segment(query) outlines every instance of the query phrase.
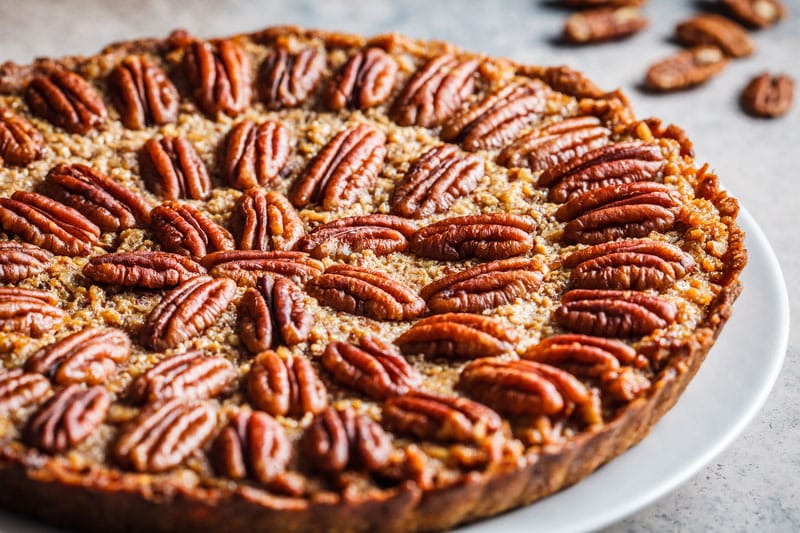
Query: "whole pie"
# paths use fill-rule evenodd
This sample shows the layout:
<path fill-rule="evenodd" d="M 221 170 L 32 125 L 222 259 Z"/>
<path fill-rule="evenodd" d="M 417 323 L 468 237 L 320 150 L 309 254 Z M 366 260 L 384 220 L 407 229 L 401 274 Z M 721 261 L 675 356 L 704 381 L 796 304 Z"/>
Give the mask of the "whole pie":
<path fill-rule="evenodd" d="M 569 486 L 642 439 L 681 394 L 719 334 L 741 289 L 738 277 L 746 261 L 736 204 L 706 166 L 696 166 L 691 143 L 679 127 L 636 118 L 622 93 L 606 92 L 570 68 L 528 66 L 394 34 L 372 38 L 279 26 L 225 39 L 202 40 L 179 30 L 167 38 L 118 43 L 89 58 L 73 57 L 0 68 L 0 505 L 51 523 L 87 530 L 439 530 L 500 513 Z"/>

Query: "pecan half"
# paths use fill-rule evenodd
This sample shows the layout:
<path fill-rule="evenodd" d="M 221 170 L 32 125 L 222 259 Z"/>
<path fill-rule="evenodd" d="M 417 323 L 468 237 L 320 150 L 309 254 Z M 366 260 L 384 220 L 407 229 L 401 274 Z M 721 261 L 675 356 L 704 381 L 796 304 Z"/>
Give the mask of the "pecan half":
<path fill-rule="evenodd" d="M 355 109 L 366 109 L 379 105 L 388 99 L 396 81 L 398 66 L 396 60 L 384 51 L 378 48 L 371 47 L 352 56 L 337 74 L 331 79 L 326 88 L 323 97 L 325 103 L 330 110 L 338 111 L 347 107 Z"/>
<path fill-rule="evenodd" d="M 86 80 L 76 73 L 64 70 L 56 70 L 45 76 L 35 76 L 29 85 L 25 94 L 26 102 L 33 112 L 69 132 L 83 135 L 105 123 L 107 116 L 107 111 L 102 99 L 95 89 Z"/>
<path fill-rule="evenodd" d="M 704 83 L 722 70 L 727 64 L 729 60 L 721 50 L 714 46 L 701 46 L 688 50 L 682 51 L 650 66 L 646 74 L 644 83 L 647 88 L 654 91 L 673 91 L 686 89 Z"/>
<path fill-rule="evenodd" d="M 51 390 L 51 386 L 49 380 L 39 374 L 26 373 L 19 369 L 0 369 L 0 413 L 7 415 L 41 403 Z"/>
<path fill-rule="evenodd" d="M 97 386 L 85 390 L 75 383 L 62 390 L 48 400 L 30 419 L 24 430 L 24 441 L 50 454 L 63 452 L 88 438 L 104 420 L 111 402 L 109 394 L 105 388 Z"/>
<path fill-rule="evenodd" d="M 566 20 L 563 30 L 563 36 L 565 41 L 573 43 L 594 43 L 625 38 L 636 33 L 648 26 L 648 20 L 637 7 L 622 7 L 620 8 L 603 8 L 584 11 L 570 15 Z"/>
<path fill-rule="evenodd" d="M 676 246 L 663 242 L 644 239 L 609 242 L 588 247 L 573 253 L 563 259 L 563 265 L 568 268 L 572 268 L 570 279 L 572 287 L 577 288 L 595 289 L 604 288 L 608 289 L 661 290 L 668 288 L 695 268 L 695 263 L 692 257 Z"/>
<path fill-rule="evenodd" d="M 151 349 L 162 350 L 172 348 L 185 341 L 200 335 L 219 318 L 235 295 L 236 285 L 232 280 L 221 278 L 212 278 L 208 276 L 199 276 L 188 280 L 166 294 L 160 303 L 152 310 L 143 327 L 142 336 L 144 344 Z"/>
<path fill-rule="evenodd" d="M 309 294 L 317 298 L 320 303 L 351 314 L 365 316 L 379 320 L 411 320 L 423 314 L 426 308 L 425 303 L 412 289 L 396 278 L 378 271 L 362 267 L 339 264 L 328 267 L 322 275 L 310 281 L 307 287 Z"/>
<path fill-rule="evenodd" d="M 405 395 L 393 397 L 385 401 L 382 412 L 384 422 L 392 431 L 415 436 L 421 439 L 448 442 L 462 442 L 469 443 L 480 442 L 488 436 L 500 430 L 502 426 L 502 418 L 492 409 L 480 403 L 462 397 L 443 397 L 421 392 L 412 392 Z"/>
<path fill-rule="evenodd" d="M 539 287 L 547 269 L 538 261 L 525 258 L 512 258 L 478 265 L 460 272 L 447 275 L 427 285 L 419 293 L 433 313 L 462 312 L 477 313 L 500 306 L 514 303 L 516 299 L 524 296 Z"/>
<path fill-rule="evenodd" d="M 140 130 L 152 125 L 160 125 L 174 123 L 177 119 L 180 102 L 180 94 L 174 85 L 161 68 L 146 56 L 132 55 L 124 58 L 111 73 L 110 80 L 117 93 L 118 107 L 122 123 L 129 129 Z"/>
<path fill-rule="evenodd" d="M 183 399 L 173 399 L 166 402 L 147 406 L 138 417 L 123 428 L 113 447 L 114 456 L 121 466 L 141 472 L 160 473 L 178 466 L 190 455 L 199 449 L 213 434 L 216 424 L 216 415 L 210 406 L 200 401 L 187 401 Z"/>
<path fill-rule="evenodd" d="M 348 207 L 358 200 L 361 194 L 371 191 L 383 167 L 383 163 L 386 152 L 386 137 L 382 132 L 366 124 L 360 124 L 339 133 L 314 157 L 294 183 L 288 197 L 297 208 L 304 207 L 310 203 L 319 203 L 325 210 L 333 210 Z"/>
<path fill-rule="evenodd" d="M 594 290 L 574 289 L 561 296 L 562 305 L 555 311 L 555 317 L 559 324 L 568 329 L 583 334 L 607 337 L 640 337 L 649 334 L 658 329 L 667 327 L 677 319 L 677 308 L 674 303 L 661 297 L 634 291 Z"/>
<path fill-rule="evenodd" d="M 40 273 L 48 267 L 52 259 L 51 253 L 37 246 L 11 241 L 0 242 L 0 283 L 15 283 Z"/>
<path fill-rule="evenodd" d="M 607 93 L 581 72 L 564 65 L 545 68 L 539 75 L 544 82 L 557 91 L 578 98 L 602 99 Z"/>
<path fill-rule="evenodd" d="M 235 204 L 231 219 L 232 230 L 237 240 L 238 248 L 242 250 L 258 250 L 262 251 L 277 250 L 291 250 L 305 233 L 303 223 L 296 211 L 286 197 L 276 191 L 266 191 L 260 188 L 252 188 L 246 190 Z"/>
<path fill-rule="evenodd" d="M 259 82 L 262 98 L 269 109 L 292 108 L 302 105 L 316 89 L 326 67 L 326 59 L 324 51 L 318 47 L 310 46 L 296 54 L 292 54 L 283 47 L 279 46 L 271 50 L 262 64 Z"/>
<path fill-rule="evenodd" d="M 248 56 L 238 44 L 230 40 L 221 40 L 216 42 L 216 52 L 207 42 L 195 41 L 187 46 L 183 59 L 184 69 L 195 99 L 202 111 L 211 116 L 215 116 L 220 112 L 232 117 L 237 116 L 249 106 L 251 101 L 251 76 Z"/>
<path fill-rule="evenodd" d="M 288 278 L 267 273 L 256 281 L 256 288 L 250 288 L 246 290 L 239 304 L 239 336 L 249 351 L 258 353 L 281 344 L 292 345 L 308 340 L 316 318 L 306 309 L 306 297 L 300 288 Z"/>
<path fill-rule="evenodd" d="M 0 332 L 13 332 L 37 338 L 50 332 L 64 322 L 67 317 L 67 313 L 55 305 L 58 301 L 56 297 L 47 291 L 9 287 L 0 287 Z"/>
<path fill-rule="evenodd" d="M 163 137 L 159 139 L 152 138 L 145 142 L 140 153 L 140 161 L 141 175 L 147 186 L 153 193 L 169 200 L 176 200 L 182 198 L 201 200 L 209 199 L 211 191 L 211 183 L 207 168 L 192 144 L 187 140 L 181 137 Z"/>
<path fill-rule="evenodd" d="M 345 259 L 351 255 L 370 250 L 377 256 L 387 255 L 391 253 L 405 251 L 408 245 L 408 240 L 417 229 L 415 225 L 404 218 L 383 214 L 373 214 L 369 215 L 347 217 L 319 226 L 298 242 L 297 248 L 319 259 L 326 257 Z"/>
<path fill-rule="evenodd" d="M 550 188 L 548 200 L 560 203 L 566 201 L 573 195 L 611 185 L 652 180 L 656 178 L 667 163 L 658 145 L 633 141 L 607 145 L 586 153 L 582 156 L 548 168 L 540 175 L 537 186 Z"/>
<path fill-rule="evenodd" d="M 316 414 L 325 410 L 328 404 L 327 390 L 324 384 L 319 378 L 310 361 L 306 358 L 287 355 L 285 358 L 273 351 L 267 350 L 256 358 L 247 377 L 247 395 L 250 403 L 273 416 L 288 416 L 299 418 L 308 413 Z"/>
<path fill-rule="evenodd" d="M 488 95 L 479 103 L 457 114 L 442 125 L 441 136 L 442 140 L 458 143 L 464 148 L 470 151 L 498 149 L 514 140 L 521 130 L 538 119 L 545 112 L 548 91 L 544 85 L 535 81 L 529 81 L 514 82 L 495 93 Z"/>
<path fill-rule="evenodd" d="M 741 105 L 746 112 L 754 116 L 771 118 L 780 116 L 788 112 L 792 105 L 794 89 L 794 81 L 788 75 L 777 75 L 773 76 L 766 72 L 755 77 L 748 83 L 741 96 Z"/>
<path fill-rule="evenodd" d="M 200 265 L 188 257 L 165 252 L 149 251 L 134 251 L 108 254 L 91 258 L 83 269 L 83 275 L 91 281 L 123 287 L 131 287 L 151 289 L 158 289 L 176 286 L 194 277 L 205 274 L 206 270 Z"/>
<path fill-rule="evenodd" d="M 484 164 L 480 158 L 472 154 L 461 154 L 457 147 L 450 143 L 432 148 L 420 156 L 410 167 L 402 179 L 394 189 L 390 203 L 393 212 L 408 218 L 422 218 L 430 215 L 447 211 L 457 199 L 472 192 L 484 175 Z"/>
<path fill-rule="evenodd" d="M 458 261 L 473 258 L 496 260 L 524 254 L 533 249 L 533 238 L 531 233 L 536 226 L 534 220 L 527 216 L 516 215 L 509 213 L 490 213 L 479 215 L 469 215 L 444 219 L 419 229 L 412 237 L 409 243 L 409 250 L 417 256 L 446 261 Z"/>
<path fill-rule="evenodd" d="M 45 146 L 44 139 L 40 132 L 26 119 L 8 108 L 0 107 L 0 165 L 6 165 L 25 166 L 41 157 Z"/>
<path fill-rule="evenodd" d="M 251 478 L 261 483 L 268 484 L 285 471 L 287 465 L 292 455 L 292 447 L 281 425 L 267 413 L 255 411 L 253 412 L 238 412 L 216 438 L 212 447 L 211 456 L 215 471 L 220 475 L 233 479 Z"/>
<path fill-rule="evenodd" d="M 322 356 L 322 364 L 333 376 L 336 382 L 356 390 L 376 400 L 381 400 L 406 393 L 419 387 L 423 379 L 420 373 L 390 346 L 375 338 L 365 337 L 360 340 L 359 346 L 337 341 L 329 343 Z"/>
<path fill-rule="evenodd" d="M 730 57 L 743 57 L 752 54 L 754 47 L 753 43 L 745 29 L 735 22 L 725 17 L 709 13 L 702 13 L 695 16 L 678 24 L 675 30 L 676 40 L 687 46 L 693 46 L 708 45 L 717 47 Z"/>
<path fill-rule="evenodd" d="M 132 401 L 138 403 L 150 403 L 177 398 L 185 400 L 201 400 L 213 398 L 224 392 L 237 375 L 233 365 L 223 357 L 205 356 L 199 351 L 191 351 L 164 359 L 136 379 L 130 387 L 129 394 Z"/>
<path fill-rule="evenodd" d="M 305 285 L 307 281 L 321 275 L 325 268 L 323 262 L 310 258 L 306 253 L 289 251 L 234 251 L 230 252 L 216 252 L 205 256 L 201 262 L 209 270 L 211 275 L 218 277 L 225 277 L 235 280 L 238 285 L 255 286 L 257 279 L 264 275 L 272 273 L 287 277 L 301 285 Z"/>
<path fill-rule="evenodd" d="M 89 385 L 100 385 L 116 373 L 117 365 L 127 360 L 131 350 L 131 341 L 125 332 L 114 329 L 87 328 L 67 336 L 38 350 L 26 362 L 25 367 L 26 371 L 44 374 L 58 384 L 85 383 Z"/>
<path fill-rule="evenodd" d="M 81 213 L 104 231 L 113 232 L 130 228 L 142 223 L 146 224 L 150 221 L 149 207 L 143 197 L 137 192 L 122 186 L 102 172 L 83 164 L 66 164 L 62 163 L 52 168 L 45 177 L 45 184 L 49 195 Z"/>
<path fill-rule="evenodd" d="M 78 211 L 57 201 L 36 193 L 18 190 L 9 198 L 0 198 L 0 225 L 5 231 L 17 235 L 27 242 L 41 247 L 57 255 L 78 256 L 90 255 L 92 247 L 100 236 L 100 229 Z"/>
<path fill-rule="evenodd" d="M 668 231 L 674 226 L 677 210 L 681 204 L 677 192 L 660 183 L 642 182 L 610 186 L 592 190 L 576 195 L 557 210 L 556 217 L 559 221 L 569 221 L 564 228 L 564 237 L 567 241 L 594 244 L 626 237 L 630 238 L 647 236 L 653 231 Z"/>
<path fill-rule="evenodd" d="M 445 313 L 421 319 L 394 341 L 405 355 L 423 354 L 429 357 L 439 357 L 465 359 L 473 359 L 477 357 L 498 355 L 512 351 L 518 339 L 518 332 L 497 318 L 467 313 Z"/>
<path fill-rule="evenodd" d="M 223 171 L 227 181 L 233 188 L 244 189 L 252 187 L 272 185 L 279 177 L 290 156 L 290 131 L 279 121 L 269 120 L 257 125 L 252 120 L 244 120 L 233 127 L 228 134 L 226 142 L 224 166 Z"/>
<path fill-rule="evenodd" d="M 728 12 L 741 23 L 754 28 L 762 28 L 773 24 L 786 17 L 786 9 L 779 0 L 721 0 L 721 3 L 726 7 Z"/>
<path fill-rule="evenodd" d="M 214 222 L 200 211 L 191 206 L 173 201 L 167 201 L 154 208 L 151 213 L 151 227 L 157 240 L 166 251 L 188 256 L 198 261 L 212 252 L 233 250 L 234 246 L 233 238 L 227 230 Z"/>
<path fill-rule="evenodd" d="M 480 63 L 477 59 L 460 60 L 451 54 L 444 54 L 432 59 L 412 76 L 394 101 L 390 115 L 395 122 L 402 126 L 420 126 L 428 128 L 439 126 L 460 109 L 464 101 L 473 94 L 475 85 L 475 73 Z"/>

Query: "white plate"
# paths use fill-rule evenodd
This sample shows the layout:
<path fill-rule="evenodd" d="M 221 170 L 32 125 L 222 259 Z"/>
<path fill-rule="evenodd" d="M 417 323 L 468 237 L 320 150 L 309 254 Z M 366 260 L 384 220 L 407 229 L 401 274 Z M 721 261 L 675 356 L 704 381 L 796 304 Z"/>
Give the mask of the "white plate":
<path fill-rule="evenodd" d="M 738 220 L 747 234 L 746 243 L 749 253 L 749 262 L 742 276 L 745 289 L 735 305 L 733 315 L 704 363 L 676 406 L 666 414 L 644 441 L 572 487 L 525 508 L 460 529 L 461 532 L 531 531 L 562 532 L 586 531 L 606 526 L 631 514 L 661 497 L 694 475 L 737 437 L 764 403 L 779 373 L 786 350 L 789 332 L 789 308 L 788 295 L 778 262 L 764 234 L 749 214 L 743 209 Z M 0 532 L 48 533 L 55 530 L 0 512 Z"/>

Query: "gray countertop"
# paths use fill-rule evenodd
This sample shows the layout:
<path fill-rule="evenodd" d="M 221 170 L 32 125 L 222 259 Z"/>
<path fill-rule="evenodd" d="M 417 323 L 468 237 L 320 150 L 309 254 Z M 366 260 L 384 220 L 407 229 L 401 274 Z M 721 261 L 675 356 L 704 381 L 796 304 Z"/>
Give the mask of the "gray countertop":
<path fill-rule="evenodd" d="M 551 7 L 552 2 L 525 0 L 457 2 L 378 0 L 358 3 L 334 0 L 285 2 L 248 0 L 235 2 L 188 0 L 174 2 L 154 0 L 113 1 L 109 0 L 0 0 L 0 59 L 27 63 L 34 57 L 93 53 L 109 42 L 144 36 L 163 36 L 178 26 L 202 36 L 218 36 L 285 23 L 370 34 L 397 31 L 416 37 L 448 40 L 467 48 L 531 63 L 568 64 L 585 72 L 603 88 L 622 87 L 632 101 L 638 116 L 656 116 L 681 125 L 693 140 L 699 161 L 708 161 L 764 229 L 778 256 L 787 282 L 793 317 L 797 315 L 800 301 L 800 217 L 800 102 L 784 117 L 775 121 L 753 120 L 738 110 L 738 93 L 750 77 L 766 69 L 785 72 L 800 82 L 800 0 L 788 1 L 792 15 L 777 26 L 754 34 L 757 52 L 749 58 L 734 61 L 723 73 L 702 88 L 679 95 L 657 96 L 642 93 L 636 88 L 647 65 L 677 49 L 668 39 L 675 23 L 709 2 L 651 0 L 646 9 L 652 26 L 628 41 L 584 48 L 558 46 L 555 42 L 567 12 Z M 724 452 L 679 489 L 606 531 L 800 531 L 800 327 L 797 320 L 792 323 L 786 364 L 765 407 L 742 435 Z"/>

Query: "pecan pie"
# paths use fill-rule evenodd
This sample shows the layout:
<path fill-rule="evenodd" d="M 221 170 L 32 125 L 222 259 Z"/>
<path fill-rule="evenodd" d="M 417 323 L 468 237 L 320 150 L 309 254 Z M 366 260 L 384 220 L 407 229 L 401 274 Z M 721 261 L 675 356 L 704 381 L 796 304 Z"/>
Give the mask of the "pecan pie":
<path fill-rule="evenodd" d="M 63 526 L 95 531 L 254 530 L 267 523 L 272 531 L 407 531 L 444 529 L 519 507 L 569 486 L 642 439 L 676 400 L 697 370 L 732 310 L 746 256 L 736 218 L 739 205 L 720 188 L 716 176 L 693 160 L 692 145 L 679 127 L 635 118 L 623 94 L 604 91 L 569 67 L 533 67 L 397 35 L 371 37 L 280 27 L 209 41 L 176 31 L 168 38 L 115 43 L 98 54 L 0 67 L 0 506 Z"/>

